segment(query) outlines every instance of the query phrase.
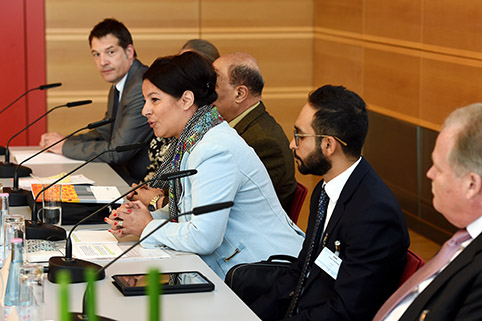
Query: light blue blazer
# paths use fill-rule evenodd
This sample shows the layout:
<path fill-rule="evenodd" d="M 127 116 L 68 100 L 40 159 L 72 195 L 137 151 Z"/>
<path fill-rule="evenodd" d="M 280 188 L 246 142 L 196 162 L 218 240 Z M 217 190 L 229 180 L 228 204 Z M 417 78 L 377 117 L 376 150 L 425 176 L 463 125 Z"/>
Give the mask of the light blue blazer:
<path fill-rule="evenodd" d="M 266 169 L 254 151 L 227 123 L 223 122 L 206 133 L 201 141 L 196 144 L 189 154 L 185 154 L 181 163 L 181 170 L 197 168 L 198 174 L 181 179 L 183 193 L 179 201 L 180 212 L 186 212 L 195 207 L 221 202 L 234 201 L 234 207 L 198 216 L 193 215 L 180 217 L 178 223 L 170 222 L 145 241 L 142 246 L 164 245 L 176 250 L 197 253 L 223 280 L 228 270 L 236 264 L 263 260 L 274 254 L 283 254 L 298 256 L 305 235 L 289 218 L 281 207 Z M 147 234 L 164 221 L 168 216 L 167 207 L 152 213 L 154 220 L 149 223 L 144 230 L 141 237 Z"/>

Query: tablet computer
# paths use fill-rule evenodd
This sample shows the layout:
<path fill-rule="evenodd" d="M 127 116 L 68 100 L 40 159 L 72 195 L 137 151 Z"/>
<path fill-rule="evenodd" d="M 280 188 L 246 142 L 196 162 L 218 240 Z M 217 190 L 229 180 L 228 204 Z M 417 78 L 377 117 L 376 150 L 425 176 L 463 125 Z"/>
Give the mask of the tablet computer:
<path fill-rule="evenodd" d="M 180 293 L 203 292 L 212 291 L 214 290 L 214 284 L 198 271 L 186 271 L 184 272 L 166 272 L 160 274 L 160 279 L 161 289 L 163 294 Z M 113 283 L 124 296 L 145 295 L 147 286 L 148 278 L 147 274 L 120 274 L 111 276 L 114 280 Z"/>

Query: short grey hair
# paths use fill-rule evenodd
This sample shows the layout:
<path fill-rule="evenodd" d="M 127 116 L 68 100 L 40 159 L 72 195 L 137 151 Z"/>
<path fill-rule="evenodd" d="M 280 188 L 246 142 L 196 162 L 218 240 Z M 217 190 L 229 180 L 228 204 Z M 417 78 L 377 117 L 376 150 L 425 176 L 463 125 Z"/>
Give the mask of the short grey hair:
<path fill-rule="evenodd" d="M 482 103 L 475 103 L 470 105 L 457 109 L 451 113 L 445 121 L 443 128 L 455 126 L 459 128 L 452 149 L 449 153 L 447 161 L 454 171 L 455 174 L 460 177 L 472 171 L 482 177 Z"/>

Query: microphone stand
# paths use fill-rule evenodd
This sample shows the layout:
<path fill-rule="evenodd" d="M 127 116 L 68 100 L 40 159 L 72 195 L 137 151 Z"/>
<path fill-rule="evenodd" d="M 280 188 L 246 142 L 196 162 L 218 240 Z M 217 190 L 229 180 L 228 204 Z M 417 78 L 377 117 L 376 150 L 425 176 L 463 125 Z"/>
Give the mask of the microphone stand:
<path fill-rule="evenodd" d="M 15 172 L 18 171 L 18 176 L 22 177 L 30 175 L 32 172 L 30 168 L 21 166 L 18 166 L 14 164 L 10 163 L 10 153 L 8 148 L 11 141 L 20 134 L 29 128 L 41 119 L 47 115 L 51 112 L 59 108 L 67 107 L 69 108 L 83 105 L 92 103 L 91 99 L 82 101 L 70 102 L 66 104 L 57 106 L 51 109 L 32 122 L 24 128 L 9 139 L 6 146 L 5 157 L 5 162 L 0 164 L 0 178 L 6 178 L 13 177 Z"/>
<path fill-rule="evenodd" d="M 19 189 L 19 185 L 18 168 L 23 164 L 40 154 L 44 152 L 63 141 L 71 137 L 77 133 L 83 130 L 88 129 L 94 129 L 104 125 L 112 123 L 115 119 L 109 118 L 103 120 L 91 123 L 86 126 L 82 128 L 77 130 L 45 148 L 30 156 L 17 165 L 14 175 L 12 188 L 8 187 L 3 187 L 3 192 L 8 193 L 9 195 L 9 202 L 10 206 L 23 206 L 28 204 L 27 200 L 31 192 L 23 189 Z"/>
<path fill-rule="evenodd" d="M 38 218 L 36 208 L 37 199 L 44 191 L 57 183 L 74 172 L 78 170 L 102 155 L 108 152 L 116 152 L 129 150 L 138 148 L 144 146 L 144 143 L 137 143 L 135 144 L 119 146 L 113 149 L 105 151 L 91 158 L 84 163 L 69 172 L 56 180 L 40 191 L 35 197 L 32 208 L 32 220 L 25 220 L 26 230 L 26 239 L 62 240 L 66 238 L 66 233 L 64 229 L 54 225 L 41 223 Z"/>
<path fill-rule="evenodd" d="M 200 215 L 208 213 L 217 211 L 223 209 L 232 207 L 235 203 L 231 201 L 226 202 L 218 203 L 194 208 L 190 211 L 180 214 L 175 217 L 176 219 L 183 216 L 192 214 L 196 215 Z M 134 248 L 171 221 L 167 220 L 161 224 L 154 229 L 149 233 L 137 241 L 125 251 L 108 263 L 97 272 L 98 274 L 101 273 L 105 278 L 105 270 Z M 82 320 L 87 320 L 86 310 L 87 294 L 92 292 L 89 287 L 89 284 L 84 291 L 82 313 L 71 312 L 71 317 L 73 321 Z M 112 319 L 100 316 L 97 316 L 98 320 L 103 321 L 111 321 Z M 49 272 L 49 281 L 50 279 L 50 270 Z"/>
<path fill-rule="evenodd" d="M 151 182 L 160 180 L 165 181 L 181 177 L 189 176 L 197 173 L 197 170 L 187 170 L 165 174 L 158 178 L 154 178 L 138 185 L 109 203 L 103 206 L 97 210 L 85 217 L 74 225 L 71 229 L 66 240 L 65 253 L 65 257 L 51 257 L 49 260 L 49 270 L 48 279 L 52 282 L 56 282 L 58 272 L 61 270 L 68 270 L 71 275 L 71 283 L 76 283 L 85 282 L 85 270 L 90 269 L 97 271 L 97 280 L 103 279 L 106 275 L 101 270 L 101 266 L 84 260 L 78 259 L 72 257 L 72 245 L 71 236 L 73 232 L 79 225 L 104 209 L 110 206 L 130 193 Z"/>
<path fill-rule="evenodd" d="M 26 95 L 30 92 L 36 90 L 44 90 L 61 86 L 63 84 L 61 83 L 52 83 L 54 84 L 50 84 L 42 85 L 38 87 L 29 89 L 0 111 L 0 114 L 7 110 L 10 107 L 20 99 Z M 0 155 L 5 155 L 6 149 L 5 147 L 1 146 L 0 147 Z"/>

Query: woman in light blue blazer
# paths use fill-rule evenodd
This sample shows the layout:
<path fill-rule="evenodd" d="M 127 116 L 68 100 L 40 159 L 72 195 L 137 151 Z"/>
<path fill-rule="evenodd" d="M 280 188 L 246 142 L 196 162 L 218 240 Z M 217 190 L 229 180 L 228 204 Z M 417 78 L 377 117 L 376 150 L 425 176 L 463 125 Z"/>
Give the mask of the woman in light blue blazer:
<path fill-rule="evenodd" d="M 169 204 L 164 208 L 152 212 L 139 201 L 128 202 L 111 214 L 108 220 L 113 230 L 120 235 L 132 234 L 143 237 L 168 219 L 167 224 L 143 242 L 143 246 L 164 245 L 176 250 L 197 253 L 222 279 L 232 266 L 240 263 L 260 261 L 274 254 L 298 255 L 304 238 L 302 231 L 291 221 L 281 207 L 266 169 L 252 148 L 221 118 L 216 108 L 211 105 L 218 97 L 215 91 L 216 74 L 210 63 L 196 53 L 187 52 L 177 56 L 158 58 L 144 75 L 143 92 L 146 102 L 142 112 L 158 137 L 174 137 L 166 158 L 156 175 L 187 169 L 197 169 L 197 174 L 170 182 L 156 182 L 152 187 L 169 188 Z M 234 207 L 202 215 L 177 216 L 196 207 L 233 200 Z"/>

